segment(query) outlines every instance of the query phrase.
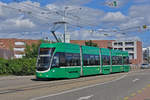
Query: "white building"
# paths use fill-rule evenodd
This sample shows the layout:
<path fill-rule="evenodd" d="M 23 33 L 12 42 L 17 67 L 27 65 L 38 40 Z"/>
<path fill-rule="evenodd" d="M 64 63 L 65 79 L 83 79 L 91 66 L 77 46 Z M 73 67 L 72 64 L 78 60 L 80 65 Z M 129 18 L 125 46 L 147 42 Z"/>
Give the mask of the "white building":
<path fill-rule="evenodd" d="M 150 56 L 150 47 L 146 47 L 148 48 L 143 48 L 143 59 L 145 63 L 147 60 Z"/>
<path fill-rule="evenodd" d="M 112 47 L 113 49 L 117 49 L 125 51 L 128 51 L 129 55 L 129 59 L 132 60 L 131 62 L 141 63 L 142 61 L 142 43 L 140 41 L 136 40 L 126 40 L 120 41 L 122 40 L 117 40 L 112 42 Z"/>

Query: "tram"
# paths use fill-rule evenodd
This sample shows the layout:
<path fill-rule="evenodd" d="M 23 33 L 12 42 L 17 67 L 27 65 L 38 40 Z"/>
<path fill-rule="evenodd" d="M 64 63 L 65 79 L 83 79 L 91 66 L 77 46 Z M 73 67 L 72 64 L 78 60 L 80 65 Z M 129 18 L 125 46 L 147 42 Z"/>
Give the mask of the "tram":
<path fill-rule="evenodd" d="M 53 44 L 47 43 L 42 43 L 40 46 L 37 60 L 36 69 L 36 75 L 37 79 L 46 78 L 77 78 L 83 76 L 93 75 L 100 74 L 107 74 L 119 72 L 126 72 L 130 71 L 129 60 L 129 56 L 128 52 L 119 50 L 115 50 L 111 49 L 94 47 L 88 46 L 80 46 L 76 44 L 66 43 L 51 43 Z"/>

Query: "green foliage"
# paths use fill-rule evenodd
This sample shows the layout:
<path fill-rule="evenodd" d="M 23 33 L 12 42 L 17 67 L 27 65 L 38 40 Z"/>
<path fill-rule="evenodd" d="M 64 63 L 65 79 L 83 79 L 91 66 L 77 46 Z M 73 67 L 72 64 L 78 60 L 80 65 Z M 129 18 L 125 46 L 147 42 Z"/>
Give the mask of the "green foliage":
<path fill-rule="evenodd" d="M 92 40 L 90 40 L 84 43 L 86 44 L 84 45 L 89 46 L 98 47 L 98 45 L 97 44 L 92 42 Z"/>
<path fill-rule="evenodd" d="M 24 58 L 22 59 L 18 59 L 10 60 L 8 65 L 9 65 L 10 70 L 11 68 L 12 73 L 10 74 L 17 75 L 33 75 L 35 73 L 36 59 L 37 58 L 33 58 L 27 59 L 29 58 Z"/>
<path fill-rule="evenodd" d="M 1 58 L 0 59 L 0 75 L 31 75 L 35 74 L 36 60 L 38 54 L 38 50 L 39 46 L 40 45 L 42 41 L 38 41 L 40 42 L 38 44 L 26 45 L 25 53 L 25 57 L 24 57 L 21 59 L 16 59 L 8 60 Z"/>
<path fill-rule="evenodd" d="M 14 75 L 31 75 L 35 74 L 36 59 L 37 58 L 33 58 L 27 59 L 29 58 L 16 59 L 10 60 L 6 60 L 2 58 L 0 58 L 0 75 L 9 75 L 7 74 Z"/>
<path fill-rule="evenodd" d="M 26 45 L 25 54 L 25 58 L 36 58 L 38 54 L 38 52 L 39 44 L 33 44 L 30 46 L 31 45 Z"/>
<path fill-rule="evenodd" d="M 6 60 L 2 58 L 0 58 L 0 74 L 7 74 L 11 72 L 9 68 L 8 67 L 8 60 Z"/>

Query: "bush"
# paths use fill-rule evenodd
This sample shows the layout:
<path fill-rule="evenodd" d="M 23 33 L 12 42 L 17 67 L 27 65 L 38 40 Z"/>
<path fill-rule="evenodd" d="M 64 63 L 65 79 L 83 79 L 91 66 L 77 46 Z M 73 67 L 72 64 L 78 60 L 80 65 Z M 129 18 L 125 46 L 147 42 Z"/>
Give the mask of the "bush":
<path fill-rule="evenodd" d="M 31 75 L 35 74 L 36 58 L 38 54 L 38 48 L 41 42 L 40 40 L 38 44 L 26 45 L 25 54 L 25 56 L 21 59 L 5 60 L 7 59 L 0 58 L 0 75 L 6 74 L 17 75 Z"/>
<path fill-rule="evenodd" d="M 6 60 L 2 58 L 0 58 L 0 75 L 10 75 L 8 74 L 15 75 L 31 75 L 35 74 L 36 59 L 37 58 L 26 58 L 20 59 Z"/>
<path fill-rule="evenodd" d="M 1 75 L 5 74 L 9 74 L 11 71 L 8 67 L 8 60 L 2 59 L 4 58 L 0 58 L 0 73 Z"/>
<path fill-rule="evenodd" d="M 11 70 L 11 74 L 16 75 L 31 75 L 35 74 L 36 59 L 37 58 L 29 58 L 31 59 L 25 58 L 21 58 L 23 59 L 18 59 L 10 60 L 8 64 L 8 65 Z"/>

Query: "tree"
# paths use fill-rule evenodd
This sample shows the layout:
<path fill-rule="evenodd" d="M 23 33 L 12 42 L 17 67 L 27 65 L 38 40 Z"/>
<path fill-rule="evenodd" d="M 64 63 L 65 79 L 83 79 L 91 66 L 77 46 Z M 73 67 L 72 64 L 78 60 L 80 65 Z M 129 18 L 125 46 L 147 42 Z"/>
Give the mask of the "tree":
<path fill-rule="evenodd" d="M 86 44 L 84 45 L 89 46 L 98 47 L 98 45 L 97 44 L 92 42 L 92 40 L 90 40 L 84 43 Z"/>
<path fill-rule="evenodd" d="M 39 47 L 42 42 L 40 39 L 39 43 L 30 45 L 27 44 L 26 47 L 25 52 L 25 56 L 23 57 L 28 58 L 36 58 L 38 54 L 38 51 Z"/>

